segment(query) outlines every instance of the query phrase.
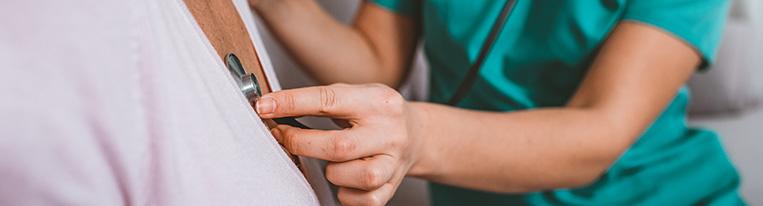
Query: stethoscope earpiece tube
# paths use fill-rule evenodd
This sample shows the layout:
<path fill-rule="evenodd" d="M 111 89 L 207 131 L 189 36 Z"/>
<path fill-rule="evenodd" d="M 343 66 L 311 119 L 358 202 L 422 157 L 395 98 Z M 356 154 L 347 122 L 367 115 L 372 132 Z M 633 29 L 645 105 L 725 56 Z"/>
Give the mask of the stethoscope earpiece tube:
<path fill-rule="evenodd" d="M 453 106 L 457 105 L 466 95 L 475 83 L 482 66 L 488 54 L 494 45 L 499 35 L 506 23 L 515 5 L 517 0 L 507 0 L 502 9 L 500 14 L 494 22 L 490 31 L 482 46 L 475 62 L 470 67 L 462 81 L 458 86 L 453 95 L 448 101 L 447 104 Z"/>

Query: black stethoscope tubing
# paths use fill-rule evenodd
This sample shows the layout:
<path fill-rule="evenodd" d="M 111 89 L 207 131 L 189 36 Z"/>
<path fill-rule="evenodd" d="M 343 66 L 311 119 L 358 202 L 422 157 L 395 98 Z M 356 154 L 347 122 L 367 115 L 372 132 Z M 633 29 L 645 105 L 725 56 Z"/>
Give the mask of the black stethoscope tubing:
<path fill-rule="evenodd" d="M 473 86 L 477 79 L 480 71 L 485 60 L 493 47 L 515 6 L 517 0 L 507 0 L 502 8 L 501 12 L 494 22 L 489 33 L 482 46 L 476 60 L 469 68 L 465 76 L 447 103 L 448 105 L 455 106 L 466 96 Z"/>

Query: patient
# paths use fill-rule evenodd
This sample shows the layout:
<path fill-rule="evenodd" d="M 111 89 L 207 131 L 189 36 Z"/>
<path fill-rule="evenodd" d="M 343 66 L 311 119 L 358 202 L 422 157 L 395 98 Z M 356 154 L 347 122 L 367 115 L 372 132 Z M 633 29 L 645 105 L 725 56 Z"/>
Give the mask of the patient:
<path fill-rule="evenodd" d="M 296 205 L 319 205 L 316 195 L 292 162 L 288 159 L 234 86 L 225 68 L 206 41 L 181 1 L 135 0 L 62 1 L 56 0 L 13 0 L 0 2 L 0 91 L 3 95 L 0 105 L 0 205 Z"/>

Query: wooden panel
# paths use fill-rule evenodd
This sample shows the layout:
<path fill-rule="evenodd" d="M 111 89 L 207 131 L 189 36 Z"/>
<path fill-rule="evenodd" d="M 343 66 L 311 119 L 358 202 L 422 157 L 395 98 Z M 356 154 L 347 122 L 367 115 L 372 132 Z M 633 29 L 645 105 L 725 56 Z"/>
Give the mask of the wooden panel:
<path fill-rule="evenodd" d="M 253 73 L 260 84 L 262 94 L 266 94 L 272 91 L 265 73 L 257 54 L 256 49 L 250 38 L 248 31 L 235 6 L 231 0 L 184 0 L 185 4 L 204 33 L 216 51 L 221 60 L 226 63 L 225 56 L 230 53 L 235 53 L 245 68 L 247 73 Z M 284 150 L 298 167 L 302 169 L 299 159 L 284 149 Z M 276 127 L 276 123 L 270 119 L 262 121 L 270 128 Z"/>

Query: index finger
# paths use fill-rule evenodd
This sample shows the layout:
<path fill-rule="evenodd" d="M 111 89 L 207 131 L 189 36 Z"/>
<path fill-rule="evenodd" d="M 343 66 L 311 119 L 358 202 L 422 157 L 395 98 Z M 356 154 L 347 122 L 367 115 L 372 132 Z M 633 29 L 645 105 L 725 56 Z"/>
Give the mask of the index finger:
<path fill-rule="evenodd" d="M 347 85 L 331 85 L 329 86 L 320 86 L 301 88 L 288 90 L 284 90 L 264 95 L 256 101 L 256 109 L 259 115 L 264 118 L 273 118 L 299 116 L 329 116 L 339 118 L 351 118 L 364 114 L 364 110 L 370 106 L 369 99 L 373 99 L 373 92 L 365 91 L 364 87 L 351 86 Z"/>

